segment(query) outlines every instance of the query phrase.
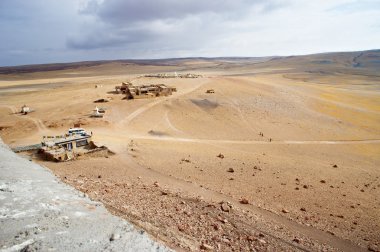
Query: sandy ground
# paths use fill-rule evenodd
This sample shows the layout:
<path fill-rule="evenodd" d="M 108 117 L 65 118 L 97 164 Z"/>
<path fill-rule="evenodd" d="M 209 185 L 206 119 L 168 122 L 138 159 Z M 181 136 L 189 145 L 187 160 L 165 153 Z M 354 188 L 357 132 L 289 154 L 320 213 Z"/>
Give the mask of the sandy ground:
<path fill-rule="evenodd" d="M 71 162 L 59 163 L 40 162 L 51 169 L 66 182 L 104 203 L 111 212 L 133 222 L 177 250 L 264 250 L 277 251 L 312 250 L 341 251 L 380 250 L 380 96 L 379 77 L 370 72 L 352 74 L 346 68 L 329 66 L 330 73 L 306 71 L 304 64 L 295 65 L 293 58 L 289 65 L 269 61 L 261 64 L 189 62 L 175 66 L 128 66 L 110 65 L 72 70 L 74 74 L 69 75 L 70 70 L 36 73 L 14 76 L 6 76 L 0 84 L 0 99 L 1 136 L 8 145 L 18 146 L 40 142 L 43 135 L 60 134 L 77 122 L 93 133 L 96 141 L 109 147 L 116 154 L 107 158 L 85 158 Z M 124 100 L 122 95 L 112 93 L 114 86 L 129 80 L 138 83 L 163 83 L 177 87 L 178 92 L 171 96 L 140 100 Z M 139 73 L 163 72 L 188 69 L 195 73 L 202 73 L 205 77 L 197 79 L 159 79 L 137 78 Z M 109 98 L 110 102 L 99 105 L 108 109 L 103 119 L 88 118 L 95 105 L 93 101 L 100 98 Z M 25 116 L 15 114 L 24 103 L 36 111 Z M 215 94 L 205 94 L 206 89 L 215 89 Z"/>

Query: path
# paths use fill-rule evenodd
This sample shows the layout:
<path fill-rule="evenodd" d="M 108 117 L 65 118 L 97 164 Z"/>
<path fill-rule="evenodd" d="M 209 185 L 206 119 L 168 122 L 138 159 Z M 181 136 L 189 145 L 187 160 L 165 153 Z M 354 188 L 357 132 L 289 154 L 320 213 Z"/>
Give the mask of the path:
<path fill-rule="evenodd" d="M 43 124 L 43 122 L 39 119 L 35 119 L 37 118 L 32 117 L 28 114 L 29 115 L 22 115 L 22 117 L 20 116 L 20 118 L 27 120 L 29 120 L 33 122 L 36 126 L 39 132 L 45 131 L 45 132 L 50 130 Z M 4 105 L 0 105 L 0 107 L 8 108 L 11 112 L 13 114 L 17 114 L 19 112 L 15 106 Z M 20 113 L 18 114 L 21 115 Z"/>
<path fill-rule="evenodd" d="M 380 144 L 380 139 L 374 139 L 352 140 L 272 140 L 271 142 L 267 141 L 251 140 L 225 140 L 207 139 L 185 138 L 181 138 L 162 136 L 139 136 L 137 135 L 130 138 L 137 139 L 141 139 L 161 141 L 184 142 L 196 143 L 211 144 L 231 144 L 250 145 L 259 144 L 282 145 L 332 145 L 363 144 Z"/>
<path fill-rule="evenodd" d="M 126 143 L 130 140 L 134 139 L 149 140 L 157 141 L 174 142 L 190 143 L 209 144 L 215 145 L 216 144 L 222 145 L 226 144 L 243 145 L 346 145 L 369 144 L 380 144 L 380 139 L 363 139 L 341 140 L 274 140 L 270 141 L 256 140 L 238 140 L 216 139 L 211 139 L 189 138 L 165 136 L 143 135 L 144 134 L 138 135 L 121 135 L 117 132 L 100 132 L 96 135 L 100 137 L 100 138 L 105 137 L 113 142 L 121 142 Z"/>

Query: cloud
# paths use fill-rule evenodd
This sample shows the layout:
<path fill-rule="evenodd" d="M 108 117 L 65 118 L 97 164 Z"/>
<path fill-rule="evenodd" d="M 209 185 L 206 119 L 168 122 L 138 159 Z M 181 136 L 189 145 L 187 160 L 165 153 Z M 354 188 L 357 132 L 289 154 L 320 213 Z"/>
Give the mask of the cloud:
<path fill-rule="evenodd" d="M 74 49 L 85 49 L 121 47 L 122 46 L 129 47 L 134 44 L 139 43 L 152 46 L 164 46 L 166 45 L 176 47 L 180 46 L 187 48 L 192 44 L 198 46 L 200 42 L 207 43 L 210 38 L 218 38 L 220 34 L 225 33 L 229 26 L 237 21 L 241 22 L 250 15 L 254 15 L 275 10 L 284 4 L 284 1 L 278 0 L 210 0 L 206 1 L 196 0 L 184 0 L 180 1 L 170 0 L 103 0 L 105 1 L 90 0 L 80 11 L 81 14 L 92 18 L 97 25 L 96 29 L 87 27 L 83 27 L 83 32 L 67 39 L 67 47 Z M 238 28 L 236 24 L 234 28 Z"/>
<path fill-rule="evenodd" d="M 123 47 L 129 44 L 137 43 L 149 39 L 153 39 L 153 35 L 148 32 L 141 29 L 113 29 L 111 33 L 109 29 L 102 28 L 104 29 L 97 29 L 86 34 L 82 34 L 81 36 L 69 37 L 66 42 L 66 45 L 70 48 L 74 49 L 87 50 L 114 47 Z"/>
<path fill-rule="evenodd" d="M 30 0 L 0 0 L 0 65 L 22 64 L 101 59 L 142 58 L 237 56 L 260 56 L 302 54 L 331 51 L 360 50 L 377 48 L 380 43 L 380 0 L 322 0 L 318 1 L 300 0 L 163 0 Z"/>
<path fill-rule="evenodd" d="M 144 22 L 161 19 L 182 19 L 192 15 L 197 15 L 206 13 L 215 14 L 232 15 L 244 12 L 254 6 L 260 6 L 264 7 L 271 6 L 273 1 L 257 0 L 210 0 L 206 1 L 198 0 L 183 0 L 179 1 L 173 0 L 158 0 L 154 1 L 148 0 L 106 0 L 100 3 L 94 0 L 91 0 L 83 11 L 84 13 L 97 15 L 101 20 L 120 25 L 120 22 Z"/>

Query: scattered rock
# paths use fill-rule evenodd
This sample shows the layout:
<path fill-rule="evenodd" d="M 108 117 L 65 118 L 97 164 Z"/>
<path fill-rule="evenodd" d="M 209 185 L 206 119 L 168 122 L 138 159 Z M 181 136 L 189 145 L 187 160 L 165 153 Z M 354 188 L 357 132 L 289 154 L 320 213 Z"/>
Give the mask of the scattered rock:
<path fill-rule="evenodd" d="M 214 229 L 215 231 L 216 229 L 216 231 L 220 229 L 220 226 L 219 225 L 215 223 L 215 224 L 212 225 Z"/>
<path fill-rule="evenodd" d="M 303 185 L 304 190 L 305 189 L 308 189 L 310 187 L 307 185 Z"/>
<path fill-rule="evenodd" d="M 192 213 L 189 211 L 184 211 L 184 214 L 188 216 L 191 216 Z"/>
<path fill-rule="evenodd" d="M 183 225 L 178 225 L 178 230 L 181 232 L 183 232 L 185 229 Z"/>
<path fill-rule="evenodd" d="M 118 234 L 112 234 L 109 240 L 112 241 L 120 239 L 122 237 Z"/>
<path fill-rule="evenodd" d="M 301 207 L 300 210 L 306 212 L 306 209 L 303 207 Z"/>
<path fill-rule="evenodd" d="M 229 221 L 221 216 L 218 216 L 217 218 L 220 222 L 225 223 L 227 223 Z"/>
<path fill-rule="evenodd" d="M 103 177 L 100 175 L 98 175 L 99 180 L 101 178 Z"/>
<path fill-rule="evenodd" d="M 320 180 L 320 183 L 326 183 L 326 181 L 324 180 Z"/>
<path fill-rule="evenodd" d="M 202 243 L 200 247 L 201 250 L 207 250 L 210 251 L 215 249 L 211 246 L 207 244 L 203 243 Z"/>
<path fill-rule="evenodd" d="M 26 246 L 19 251 L 21 252 L 28 252 L 37 251 L 30 245 L 28 245 Z"/>
<path fill-rule="evenodd" d="M 282 209 L 282 212 L 284 213 L 288 213 L 290 212 L 286 209 Z"/>
<path fill-rule="evenodd" d="M 380 251 L 377 245 L 373 244 L 369 244 L 368 247 L 368 251 L 377 252 L 379 252 Z"/>
<path fill-rule="evenodd" d="M 253 236 L 247 236 L 246 240 L 247 238 L 247 242 L 248 241 L 252 242 L 257 240 L 258 239 Z"/>
<path fill-rule="evenodd" d="M 339 167 L 335 164 L 331 167 L 336 168 L 337 168 Z"/>
<path fill-rule="evenodd" d="M 223 159 L 224 157 L 224 155 L 220 153 L 221 154 L 217 155 L 217 157 Z"/>
<path fill-rule="evenodd" d="M 266 244 L 266 241 L 262 239 L 258 239 L 259 242 L 263 244 Z"/>
<path fill-rule="evenodd" d="M 221 240 L 225 243 L 229 244 L 230 242 L 230 240 L 226 238 L 224 238 Z"/>
<path fill-rule="evenodd" d="M 160 186 L 158 182 L 157 181 L 153 183 L 155 184 L 153 184 L 155 187 L 159 187 Z"/>
<path fill-rule="evenodd" d="M 234 169 L 233 168 L 229 168 L 227 171 L 231 173 L 234 173 Z"/>
<path fill-rule="evenodd" d="M 229 212 L 230 210 L 230 208 L 227 203 L 222 203 L 221 206 L 221 210 L 225 212 Z"/>
<path fill-rule="evenodd" d="M 293 241 L 297 243 L 300 243 L 300 239 L 296 238 L 294 238 Z"/>
<path fill-rule="evenodd" d="M 243 197 L 240 201 L 241 204 L 249 204 L 249 203 L 248 199 L 244 198 Z"/>
<path fill-rule="evenodd" d="M 164 191 L 162 191 L 161 194 L 164 195 L 168 195 L 168 192 Z"/>
<path fill-rule="evenodd" d="M 333 236 L 335 236 L 335 233 L 331 232 L 332 231 L 328 231 L 326 232 Z"/>

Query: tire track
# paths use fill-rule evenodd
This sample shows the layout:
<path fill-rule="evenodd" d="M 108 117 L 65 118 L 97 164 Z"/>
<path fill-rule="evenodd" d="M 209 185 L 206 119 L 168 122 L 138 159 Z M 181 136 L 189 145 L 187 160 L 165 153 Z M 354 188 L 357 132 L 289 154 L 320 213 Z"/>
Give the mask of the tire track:
<path fill-rule="evenodd" d="M 266 145 L 336 145 L 359 144 L 380 144 L 380 139 L 370 139 L 348 140 L 276 140 L 271 141 L 248 140 L 227 140 L 207 139 L 185 138 L 181 138 L 162 136 L 158 137 L 154 136 L 148 136 L 136 135 L 130 137 L 136 139 L 161 141 L 176 142 L 201 143 L 202 144 L 226 144 L 249 145 L 253 145 L 257 144 Z"/>
<path fill-rule="evenodd" d="M 40 119 L 35 118 L 30 116 L 31 115 L 24 115 L 21 117 L 20 118 L 31 121 L 34 123 L 37 128 L 37 129 L 39 132 L 46 131 L 44 132 L 49 131 L 49 130 Z M 7 109 L 11 110 L 12 114 L 16 114 L 15 115 L 19 112 L 15 106 L 5 105 L 0 105 L 0 107 L 9 108 Z"/>

